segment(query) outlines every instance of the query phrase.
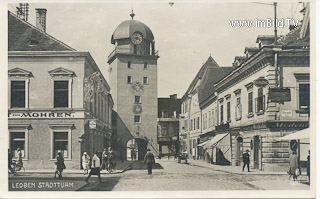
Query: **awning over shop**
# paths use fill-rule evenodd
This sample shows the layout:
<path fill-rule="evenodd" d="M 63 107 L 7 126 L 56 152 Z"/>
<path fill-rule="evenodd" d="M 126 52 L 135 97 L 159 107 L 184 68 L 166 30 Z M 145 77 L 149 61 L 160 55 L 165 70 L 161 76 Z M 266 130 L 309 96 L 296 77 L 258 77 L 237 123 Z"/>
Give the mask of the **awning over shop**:
<path fill-rule="evenodd" d="M 211 140 L 208 140 L 204 142 L 197 145 L 198 146 L 203 146 Z"/>
<path fill-rule="evenodd" d="M 223 133 L 225 134 L 218 134 L 215 136 L 208 142 L 203 146 L 204 149 L 211 148 L 215 146 L 218 142 L 226 136 L 229 134 L 227 133 Z"/>
<path fill-rule="evenodd" d="M 309 128 L 307 128 L 302 130 L 301 130 L 291 134 L 278 138 L 275 139 L 280 141 L 283 140 L 290 140 L 305 139 L 309 139 L 310 137 L 310 132 Z"/>

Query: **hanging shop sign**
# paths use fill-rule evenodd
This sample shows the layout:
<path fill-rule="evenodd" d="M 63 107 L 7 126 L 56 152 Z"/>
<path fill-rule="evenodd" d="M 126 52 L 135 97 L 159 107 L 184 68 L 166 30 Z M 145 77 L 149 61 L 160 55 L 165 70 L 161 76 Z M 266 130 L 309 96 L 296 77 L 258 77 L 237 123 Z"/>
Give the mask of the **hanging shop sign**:
<path fill-rule="evenodd" d="M 268 80 L 263 77 L 260 77 L 254 81 L 254 85 L 258 87 L 264 87 L 268 85 L 269 84 Z"/>
<path fill-rule="evenodd" d="M 286 102 L 291 101 L 291 93 L 289 88 L 269 88 L 269 94 L 268 99 L 272 102 Z"/>
<path fill-rule="evenodd" d="M 91 120 L 90 122 L 89 120 L 89 129 L 96 129 L 97 125 L 95 120 Z"/>

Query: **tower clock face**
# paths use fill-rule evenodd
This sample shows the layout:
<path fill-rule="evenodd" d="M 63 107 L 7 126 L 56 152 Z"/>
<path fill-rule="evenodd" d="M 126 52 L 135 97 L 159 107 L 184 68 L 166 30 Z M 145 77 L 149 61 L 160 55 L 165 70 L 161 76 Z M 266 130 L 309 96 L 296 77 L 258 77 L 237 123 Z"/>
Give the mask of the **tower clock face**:
<path fill-rule="evenodd" d="M 131 37 L 132 43 L 135 44 L 140 44 L 142 41 L 143 37 L 141 33 L 139 32 L 134 32 Z"/>

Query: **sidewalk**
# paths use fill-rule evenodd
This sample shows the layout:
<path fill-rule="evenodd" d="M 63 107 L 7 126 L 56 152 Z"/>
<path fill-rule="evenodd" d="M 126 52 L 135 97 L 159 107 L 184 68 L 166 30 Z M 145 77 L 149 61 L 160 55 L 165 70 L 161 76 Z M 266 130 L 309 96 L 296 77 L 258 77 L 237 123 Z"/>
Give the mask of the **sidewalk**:
<path fill-rule="evenodd" d="M 102 174 L 114 174 L 121 173 L 125 172 L 125 171 L 130 169 L 131 165 L 131 163 L 127 161 L 123 162 L 117 162 L 116 167 L 113 171 L 114 172 L 109 173 L 108 171 L 104 169 L 99 172 Z M 26 168 L 25 172 L 28 173 L 53 173 L 56 171 L 53 169 L 45 169 L 27 170 Z M 72 174 L 82 174 L 83 176 L 84 171 L 80 169 L 65 169 L 64 168 L 63 173 Z"/>
<path fill-rule="evenodd" d="M 196 166 L 206 168 L 214 169 L 214 170 L 223 172 L 240 174 L 247 175 L 287 175 L 287 173 L 285 172 L 277 172 L 267 171 L 263 171 L 256 169 L 251 169 L 250 172 L 247 172 L 247 167 L 243 173 L 242 171 L 242 167 L 240 166 L 221 165 L 219 165 L 211 164 L 202 160 L 198 160 L 188 159 L 189 165 L 194 166 Z"/>

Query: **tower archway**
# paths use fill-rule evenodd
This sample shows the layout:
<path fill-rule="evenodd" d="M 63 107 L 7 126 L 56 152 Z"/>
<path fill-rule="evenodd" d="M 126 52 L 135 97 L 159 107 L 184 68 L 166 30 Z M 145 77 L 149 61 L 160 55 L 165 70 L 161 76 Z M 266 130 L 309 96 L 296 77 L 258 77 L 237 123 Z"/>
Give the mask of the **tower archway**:
<path fill-rule="evenodd" d="M 143 161 L 144 159 L 144 157 L 147 152 L 147 142 L 145 139 L 141 138 L 133 138 L 127 142 L 127 160 L 130 161 Z"/>

